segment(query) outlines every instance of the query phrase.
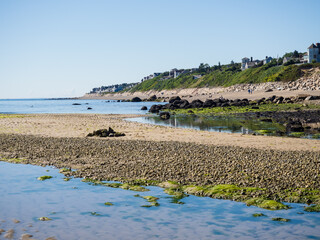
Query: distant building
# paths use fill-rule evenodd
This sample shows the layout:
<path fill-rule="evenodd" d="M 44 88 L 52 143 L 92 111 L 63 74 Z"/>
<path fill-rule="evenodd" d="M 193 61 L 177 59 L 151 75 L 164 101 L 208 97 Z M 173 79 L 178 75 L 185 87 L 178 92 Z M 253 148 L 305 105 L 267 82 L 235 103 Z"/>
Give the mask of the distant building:
<path fill-rule="evenodd" d="M 250 62 L 250 59 L 246 57 L 244 58 L 242 58 L 241 70 L 245 70 L 246 68 L 245 69 L 246 63 Z"/>
<path fill-rule="evenodd" d="M 292 57 L 284 57 L 283 60 L 283 64 L 284 64 L 289 61 L 292 60 Z"/>
<path fill-rule="evenodd" d="M 258 60 L 253 60 L 252 56 L 250 59 L 246 57 L 242 59 L 241 68 L 242 71 L 246 69 L 251 68 L 257 65 L 262 61 Z"/>
<path fill-rule="evenodd" d="M 193 75 L 193 79 L 196 80 L 194 79 L 198 79 L 202 77 L 202 75 Z"/>
<path fill-rule="evenodd" d="M 312 63 L 313 60 L 317 61 L 315 62 L 320 62 L 320 43 L 315 43 L 317 44 L 312 44 L 308 49 L 308 63 Z"/>
<path fill-rule="evenodd" d="M 263 64 L 266 64 L 272 61 L 273 58 L 269 56 L 270 57 L 266 56 L 267 57 L 263 60 Z"/>

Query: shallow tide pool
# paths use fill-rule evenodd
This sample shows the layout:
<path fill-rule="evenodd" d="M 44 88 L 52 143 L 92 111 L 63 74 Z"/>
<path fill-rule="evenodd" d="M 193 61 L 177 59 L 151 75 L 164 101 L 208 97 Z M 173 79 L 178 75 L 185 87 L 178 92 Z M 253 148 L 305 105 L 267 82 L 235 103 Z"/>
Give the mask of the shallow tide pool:
<path fill-rule="evenodd" d="M 203 197 L 190 196 L 180 200 L 186 204 L 171 203 L 171 197 L 163 192 L 163 188 L 155 187 L 146 187 L 151 190 L 147 192 L 137 192 L 100 186 L 94 186 L 83 182 L 79 179 L 63 180 L 64 176 L 56 168 L 0 162 L 0 188 L 1 192 L 0 203 L 0 228 L 5 230 L 14 229 L 14 239 L 19 239 L 24 232 L 33 235 L 33 239 L 45 239 L 49 237 L 55 237 L 55 239 L 236 239 L 320 239 L 320 213 L 308 213 L 303 211 L 304 204 L 290 204 L 291 210 L 270 211 L 251 206 L 247 207 L 244 203 L 225 200 L 220 200 Z M 149 203 L 144 198 L 135 197 L 136 193 L 142 196 L 153 196 L 158 197 L 160 206 L 147 208 L 141 206 Z M 275 217 L 290 218 L 291 222 L 277 222 L 270 220 Z M 54 177 L 43 182 L 36 179 L 42 175 L 49 175 Z M 52 221 L 39 221 L 38 217 L 50 217 Z M 253 213 L 264 213 L 265 217 L 252 217 Z M 114 206 L 105 206 L 104 202 L 112 202 Z M 0 238 L 2 240 L 5 233 L 1 233 Z M 14 219 L 21 221 L 14 223 Z"/>

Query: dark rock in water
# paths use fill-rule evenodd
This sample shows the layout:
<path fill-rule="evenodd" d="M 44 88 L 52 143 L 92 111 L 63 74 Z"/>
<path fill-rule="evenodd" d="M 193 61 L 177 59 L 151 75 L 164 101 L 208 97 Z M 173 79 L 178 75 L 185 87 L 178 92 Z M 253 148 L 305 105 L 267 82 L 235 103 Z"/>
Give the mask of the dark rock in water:
<path fill-rule="evenodd" d="M 116 132 L 111 128 L 109 126 L 109 129 L 100 129 L 91 133 L 88 134 L 87 137 L 91 137 L 95 136 L 102 137 L 114 137 L 125 136 L 125 134 L 124 133 Z"/>
<path fill-rule="evenodd" d="M 178 96 L 174 96 L 176 97 L 172 97 L 169 99 L 169 103 L 172 103 L 177 100 L 181 100 L 182 99 Z"/>
<path fill-rule="evenodd" d="M 131 99 L 131 102 L 141 102 L 142 101 L 141 98 L 137 97 L 135 97 Z"/>
<path fill-rule="evenodd" d="M 170 113 L 168 112 L 161 112 L 160 115 L 160 119 L 165 120 L 171 119 L 170 118 Z"/>
<path fill-rule="evenodd" d="M 92 108 L 90 107 L 88 107 L 87 110 L 92 110 Z"/>
<path fill-rule="evenodd" d="M 157 105 L 152 105 L 149 110 L 150 113 L 158 113 L 161 109 L 162 111 L 163 105 L 159 104 Z"/>
<path fill-rule="evenodd" d="M 82 105 L 79 103 L 74 103 L 71 105 Z"/>
<path fill-rule="evenodd" d="M 121 100 L 117 100 L 117 102 L 121 102 Z"/>
<path fill-rule="evenodd" d="M 140 109 L 143 110 L 148 110 L 146 106 L 144 106 Z"/>
<path fill-rule="evenodd" d="M 193 100 L 190 104 L 192 108 L 202 108 L 203 106 L 203 102 L 200 100 Z"/>

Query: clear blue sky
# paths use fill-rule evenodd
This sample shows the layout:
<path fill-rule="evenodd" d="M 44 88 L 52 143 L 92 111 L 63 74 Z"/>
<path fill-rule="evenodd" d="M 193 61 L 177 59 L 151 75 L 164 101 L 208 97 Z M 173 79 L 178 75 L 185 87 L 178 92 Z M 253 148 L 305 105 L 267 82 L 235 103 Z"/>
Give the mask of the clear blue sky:
<path fill-rule="evenodd" d="M 320 42 L 320 0 L 270 0 L 266 1 L 232 0 L 226 1 L 202 0 L 62 0 L 0 0 L 0 98 L 72 97 L 82 95 L 95 87 L 120 83 L 138 82 L 144 76 L 154 72 L 160 72 L 175 68 L 186 68 L 197 67 L 201 62 L 211 65 L 228 63 L 232 60 L 238 62 L 245 56 L 260 59 L 267 55 L 275 57 L 294 50 L 305 52 L 312 42 Z"/>

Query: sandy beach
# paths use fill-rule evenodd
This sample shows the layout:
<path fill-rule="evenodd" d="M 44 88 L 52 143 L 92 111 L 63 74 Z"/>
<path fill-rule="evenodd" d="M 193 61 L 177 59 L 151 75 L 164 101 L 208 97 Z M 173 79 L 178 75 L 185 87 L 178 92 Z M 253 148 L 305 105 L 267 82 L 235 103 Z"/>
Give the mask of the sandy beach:
<path fill-rule="evenodd" d="M 111 127 L 116 131 L 125 133 L 127 135 L 121 138 L 122 141 L 131 140 L 139 140 L 157 142 L 170 142 L 174 141 L 179 142 L 192 143 L 217 146 L 234 146 L 246 148 L 292 151 L 307 151 L 320 152 L 320 141 L 305 139 L 283 137 L 257 136 L 217 132 L 200 131 L 191 129 L 185 129 L 145 124 L 125 120 L 134 117 L 140 117 L 145 115 L 118 115 L 112 114 L 108 115 L 100 114 L 34 114 L 32 115 L 19 115 L 16 117 L 4 118 L 0 118 L 0 133 L 9 134 L 35 135 L 45 137 L 84 138 L 90 133 L 96 130 Z M 100 141 L 105 141 L 101 137 Z M 108 138 L 112 141 L 114 138 Z"/>

